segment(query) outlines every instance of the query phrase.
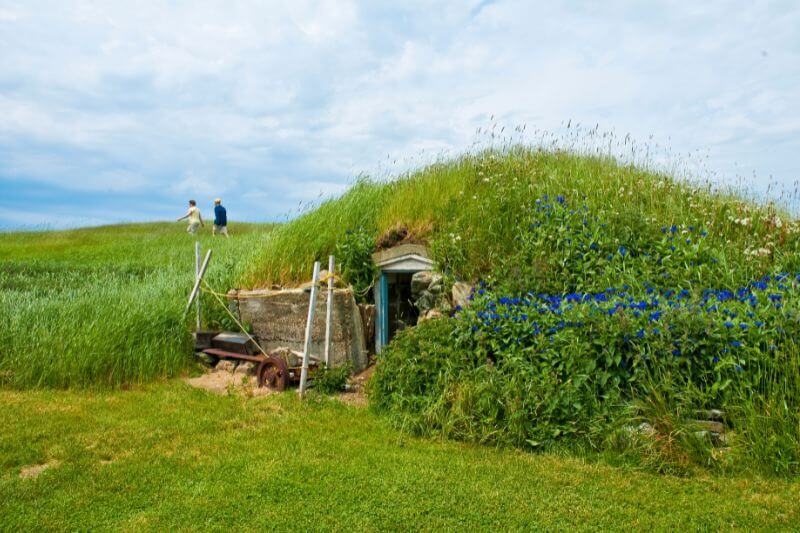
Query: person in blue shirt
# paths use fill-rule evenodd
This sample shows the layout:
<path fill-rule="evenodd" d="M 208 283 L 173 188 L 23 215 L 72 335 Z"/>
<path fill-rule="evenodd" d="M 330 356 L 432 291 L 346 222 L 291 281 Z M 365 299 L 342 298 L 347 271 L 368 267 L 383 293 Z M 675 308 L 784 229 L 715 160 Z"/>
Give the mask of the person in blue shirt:
<path fill-rule="evenodd" d="M 221 199 L 218 198 L 214 200 L 215 207 L 214 208 L 214 221 L 212 230 L 212 234 L 215 235 L 220 234 L 228 238 L 227 223 L 227 211 L 221 204 Z"/>

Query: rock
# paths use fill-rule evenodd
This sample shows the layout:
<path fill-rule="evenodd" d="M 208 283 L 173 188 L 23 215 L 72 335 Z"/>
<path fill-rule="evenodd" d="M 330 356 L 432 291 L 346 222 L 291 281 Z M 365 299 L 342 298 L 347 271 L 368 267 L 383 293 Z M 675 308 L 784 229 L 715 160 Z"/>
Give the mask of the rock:
<path fill-rule="evenodd" d="M 696 412 L 697 418 L 703 420 L 708 420 L 720 422 L 724 422 L 725 415 L 724 411 L 717 409 L 710 409 L 708 410 L 700 410 Z"/>
<path fill-rule="evenodd" d="M 701 440 L 709 440 L 714 447 L 724 447 L 728 445 L 728 439 L 725 433 L 720 433 L 706 430 L 694 431 L 695 437 Z"/>
<path fill-rule="evenodd" d="M 254 375 L 256 371 L 254 364 L 247 362 L 240 362 L 236 366 L 234 370 L 234 374 L 249 375 Z"/>
<path fill-rule="evenodd" d="M 412 297 L 418 295 L 424 291 L 430 286 L 433 279 L 433 271 L 421 271 L 413 274 L 411 282 L 411 289 Z"/>
<path fill-rule="evenodd" d="M 220 360 L 215 368 L 218 371 L 224 371 L 232 373 L 235 371 L 236 365 L 233 361 L 225 360 Z"/>
<path fill-rule="evenodd" d="M 436 306 L 436 299 L 434 295 L 424 290 L 415 301 L 415 305 L 419 311 L 421 316 L 428 311 Z"/>
<path fill-rule="evenodd" d="M 374 352 L 375 330 L 375 325 L 376 309 L 374 304 L 358 304 L 359 311 L 361 316 L 366 350 L 371 353 Z"/>
<path fill-rule="evenodd" d="M 250 324 L 262 347 L 268 351 L 281 347 L 288 347 L 294 350 L 303 350 L 309 301 L 309 294 L 299 289 L 288 289 L 281 291 L 258 289 L 239 292 L 240 318 L 242 322 Z M 333 302 L 332 357 L 333 365 L 340 365 L 350 361 L 356 371 L 365 368 L 368 360 L 361 314 L 351 289 L 335 289 Z M 322 289 L 318 294 L 312 327 L 312 337 L 311 354 L 320 355 L 324 353 L 324 347 L 327 298 L 327 290 Z"/>
<path fill-rule="evenodd" d="M 652 425 L 646 422 L 642 422 L 636 429 L 637 432 L 642 435 L 651 436 L 655 434 L 655 430 Z"/>
<path fill-rule="evenodd" d="M 418 324 L 423 322 L 429 320 L 440 318 L 444 316 L 442 312 L 436 309 L 432 309 L 421 315 L 418 320 Z"/>
<path fill-rule="evenodd" d="M 716 433 L 720 434 L 725 432 L 725 428 L 723 423 L 717 421 L 707 420 L 694 420 L 693 423 L 694 424 L 701 429 L 712 433 Z"/>
<path fill-rule="evenodd" d="M 468 306 L 470 302 L 469 297 L 474 290 L 473 286 L 464 282 L 455 282 L 452 288 L 452 301 L 454 306 L 464 308 Z"/>
<path fill-rule="evenodd" d="M 428 286 L 427 290 L 431 293 L 437 295 L 443 292 L 444 288 L 444 280 L 442 275 L 435 272 L 431 274 L 431 280 Z"/>
<path fill-rule="evenodd" d="M 710 432 L 705 430 L 699 430 L 701 431 L 696 431 L 694 432 L 694 436 L 699 440 L 705 441 L 708 440 L 712 440 L 712 437 Z"/>

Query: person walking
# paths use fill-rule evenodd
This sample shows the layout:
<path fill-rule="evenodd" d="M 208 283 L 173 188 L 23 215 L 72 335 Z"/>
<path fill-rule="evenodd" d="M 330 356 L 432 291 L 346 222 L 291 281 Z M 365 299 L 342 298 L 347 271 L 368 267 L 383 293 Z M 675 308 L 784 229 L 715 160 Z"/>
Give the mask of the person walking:
<path fill-rule="evenodd" d="M 185 215 L 176 220 L 180 221 L 188 218 L 188 223 L 187 232 L 192 235 L 196 234 L 199 227 L 204 227 L 204 223 L 199 209 L 197 208 L 195 200 L 189 200 L 189 209 Z"/>
<path fill-rule="evenodd" d="M 218 233 L 225 236 L 227 238 L 229 237 L 227 229 L 227 213 L 226 208 L 221 205 L 221 199 L 218 198 L 214 200 L 215 207 L 214 208 L 214 222 L 212 230 L 212 234 L 215 235 Z"/>

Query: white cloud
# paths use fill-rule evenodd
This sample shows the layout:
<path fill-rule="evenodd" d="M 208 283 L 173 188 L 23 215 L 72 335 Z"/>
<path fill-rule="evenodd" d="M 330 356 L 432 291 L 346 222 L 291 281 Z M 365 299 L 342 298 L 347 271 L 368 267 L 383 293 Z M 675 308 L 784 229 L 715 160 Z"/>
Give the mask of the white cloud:
<path fill-rule="evenodd" d="M 491 126 L 489 117 L 509 128 L 524 123 L 533 130 L 557 130 L 569 120 L 646 140 L 651 136 L 682 154 L 698 149 L 709 157 L 707 165 L 725 177 L 757 171 L 756 186 L 763 186 L 770 175 L 787 184 L 800 177 L 800 92 L 800 6 L 777 6 L 764 2 L 695 4 L 678 8 L 668 4 L 535 4 L 523 1 L 378 3 L 343 1 L 274 3 L 228 2 L 29 2 L 4 5 L 0 4 L 0 184 L 35 184 L 61 190 L 155 195 L 159 205 L 183 204 L 185 197 L 225 195 L 231 212 L 252 219 L 275 218 L 302 202 L 337 193 L 361 171 L 384 173 L 472 146 L 477 128 Z M 114 196 L 119 208 L 101 216 L 124 218 L 128 204 Z M 248 198 L 251 191 L 262 191 L 270 200 Z M 96 207 L 86 206 L 88 218 L 100 216 Z"/>

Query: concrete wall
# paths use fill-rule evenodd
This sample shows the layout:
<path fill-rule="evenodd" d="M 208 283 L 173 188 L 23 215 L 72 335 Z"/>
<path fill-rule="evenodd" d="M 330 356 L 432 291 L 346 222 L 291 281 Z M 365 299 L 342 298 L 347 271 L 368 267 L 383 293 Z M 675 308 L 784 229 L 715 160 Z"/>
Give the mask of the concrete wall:
<path fill-rule="evenodd" d="M 288 289 L 284 290 L 273 290 L 231 291 L 228 295 L 240 318 L 244 323 L 251 324 L 263 348 L 268 351 L 278 347 L 288 347 L 293 350 L 302 351 L 303 347 L 310 293 L 301 289 Z M 361 315 L 351 289 L 335 289 L 334 294 L 332 345 L 332 360 L 335 367 L 347 361 L 351 362 L 356 372 L 366 367 L 368 360 Z M 312 355 L 324 360 L 324 349 L 327 290 L 323 288 L 318 294 L 312 333 Z"/>

